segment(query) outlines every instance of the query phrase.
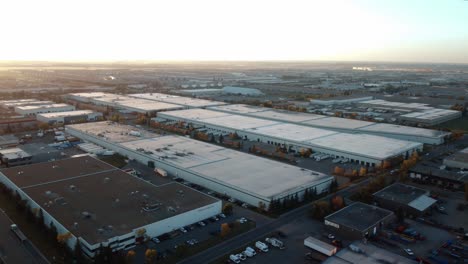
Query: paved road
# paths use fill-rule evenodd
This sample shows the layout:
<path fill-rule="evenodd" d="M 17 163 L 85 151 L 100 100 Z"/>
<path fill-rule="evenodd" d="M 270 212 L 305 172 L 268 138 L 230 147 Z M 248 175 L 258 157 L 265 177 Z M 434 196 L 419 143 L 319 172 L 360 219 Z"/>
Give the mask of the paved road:
<path fill-rule="evenodd" d="M 234 250 L 239 248 L 246 244 L 256 240 L 289 223 L 298 218 L 306 217 L 310 206 L 311 205 L 307 204 L 282 215 L 278 218 L 261 226 L 233 238 L 199 253 L 188 258 L 178 263 L 183 264 L 189 264 L 187 263 L 195 264 L 210 263 Z M 347 196 L 358 188 L 368 183 L 369 180 L 365 180 L 338 192 L 339 195 Z M 331 194 L 321 199 L 328 199 L 335 194 Z"/>

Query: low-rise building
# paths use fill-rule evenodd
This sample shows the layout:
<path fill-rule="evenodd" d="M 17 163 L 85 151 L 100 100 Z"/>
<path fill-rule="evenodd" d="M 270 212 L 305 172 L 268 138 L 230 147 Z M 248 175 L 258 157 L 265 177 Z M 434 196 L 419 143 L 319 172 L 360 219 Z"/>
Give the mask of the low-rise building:
<path fill-rule="evenodd" d="M 75 106 L 70 105 L 66 104 L 51 104 L 47 105 L 39 105 L 19 106 L 15 107 L 15 112 L 21 115 L 26 116 L 34 116 L 38 114 L 47 113 L 60 112 L 73 111 L 75 110 Z"/>
<path fill-rule="evenodd" d="M 324 222 L 328 230 L 340 236 L 350 239 L 361 239 L 376 236 L 387 224 L 394 220 L 394 215 L 391 211 L 374 206 L 359 202 L 355 202 L 332 214 L 325 217 Z"/>
<path fill-rule="evenodd" d="M 429 210 L 435 205 L 437 201 L 429 196 L 430 195 L 429 191 L 409 185 L 399 183 L 395 183 L 373 194 L 373 199 L 377 202 L 379 206 L 394 211 L 402 210 L 406 215 L 410 217 L 414 217 L 422 215 Z"/>
<path fill-rule="evenodd" d="M 259 89 L 243 87 L 226 86 L 222 88 L 223 92 L 223 93 L 228 94 L 242 95 L 251 96 L 259 96 L 264 94 L 259 90 Z"/>
<path fill-rule="evenodd" d="M 70 111 L 62 112 L 48 113 L 40 114 L 36 115 L 37 121 L 44 123 L 51 124 L 49 125 L 58 124 L 62 125 L 64 124 L 68 124 L 80 122 L 98 121 L 103 119 L 103 114 L 99 112 L 94 112 L 90 110 L 79 110 L 77 111 Z"/>
<path fill-rule="evenodd" d="M 447 166 L 448 167 L 462 169 L 468 169 L 468 147 L 464 149 L 459 151 L 451 155 L 443 160 L 443 164 Z"/>
<path fill-rule="evenodd" d="M 109 246 L 113 251 L 132 248 L 137 243 L 145 240 L 197 222 L 221 213 L 221 201 L 212 197 L 189 188 L 176 182 L 172 182 L 157 186 L 122 171 L 108 164 L 89 156 L 82 156 L 76 158 L 72 158 L 0 170 L 0 181 L 13 191 L 18 193 L 34 211 L 42 210 L 45 225 L 54 225 L 59 235 L 64 235 L 67 246 L 73 249 L 78 239 L 85 254 L 92 257 L 101 246 L 105 247 Z"/>
<path fill-rule="evenodd" d="M 15 135 L 11 134 L 6 134 L 8 135 L 0 135 L 0 148 L 5 148 L 17 146 L 19 144 L 19 140 Z"/>
<path fill-rule="evenodd" d="M 28 164 L 31 164 L 32 160 L 32 155 L 31 155 L 25 151 L 19 148 L 10 148 L 6 149 L 0 149 L 0 158 L 1 164 L 7 166 L 5 167 L 10 167 Z"/>

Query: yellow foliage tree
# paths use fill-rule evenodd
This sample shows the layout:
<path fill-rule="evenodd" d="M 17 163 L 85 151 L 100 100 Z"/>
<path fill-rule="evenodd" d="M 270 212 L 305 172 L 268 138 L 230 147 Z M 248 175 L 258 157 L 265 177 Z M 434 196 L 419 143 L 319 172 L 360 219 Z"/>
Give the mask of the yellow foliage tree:
<path fill-rule="evenodd" d="M 58 234 L 57 237 L 57 241 L 62 244 L 66 243 L 68 239 L 70 239 L 72 235 L 70 232 L 66 232 L 68 233 Z"/>
<path fill-rule="evenodd" d="M 361 167 L 359 172 L 359 176 L 365 176 L 367 173 L 367 168 L 365 167 Z"/>
<path fill-rule="evenodd" d="M 146 263 L 153 263 L 156 258 L 157 254 L 157 251 L 154 249 L 147 249 L 145 252 L 145 257 Z"/>
<path fill-rule="evenodd" d="M 228 234 L 230 233 L 231 229 L 229 226 L 230 225 L 226 223 L 222 223 L 224 224 L 221 224 L 221 228 L 220 233 L 221 231 L 221 236 L 224 237 Z"/>
<path fill-rule="evenodd" d="M 343 174 L 344 176 L 345 170 L 345 169 L 341 167 L 337 166 L 334 168 L 334 174 L 342 176 Z"/>

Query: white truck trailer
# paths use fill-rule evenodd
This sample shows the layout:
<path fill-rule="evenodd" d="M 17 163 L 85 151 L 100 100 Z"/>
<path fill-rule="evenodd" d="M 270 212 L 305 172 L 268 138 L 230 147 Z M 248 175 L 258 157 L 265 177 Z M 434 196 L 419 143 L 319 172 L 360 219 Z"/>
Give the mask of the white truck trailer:
<path fill-rule="evenodd" d="M 312 237 L 307 237 L 304 241 L 304 245 L 319 252 L 328 256 L 332 256 L 333 255 L 337 252 L 337 248 L 334 246 L 326 243 L 322 241 Z"/>

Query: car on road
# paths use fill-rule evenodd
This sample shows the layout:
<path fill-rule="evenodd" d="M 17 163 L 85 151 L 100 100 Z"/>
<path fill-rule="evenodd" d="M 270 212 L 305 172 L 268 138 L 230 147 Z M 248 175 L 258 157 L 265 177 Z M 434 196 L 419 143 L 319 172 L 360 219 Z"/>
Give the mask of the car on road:
<path fill-rule="evenodd" d="M 153 241 L 155 243 L 160 243 L 160 240 L 156 237 L 154 237 L 150 240 Z"/>
<path fill-rule="evenodd" d="M 327 238 L 328 237 L 330 239 L 335 239 L 335 236 L 332 234 L 328 234 Z"/>
<path fill-rule="evenodd" d="M 226 218 L 226 215 L 223 213 L 222 213 L 218 215 L 220 218 Z"/>
<path fill-rule="evenodd" d="M 235 255 L 231 254 L 230 256 L 230 260 L 234 262 L 235 263 L 240 263 L 240 259 Z"/>
<path fill-rule="evenodd" d="M 248 222 L 249 221 L 245 218 L 243 217 L 238 220 L 241 224 Z"/>
<path fill-rule="evenodd" d="M 411 249 L 407 248 L 404 249 L 404 250 L 408 255 L 413 256 L 414 254 L 414 253 Z"/>

